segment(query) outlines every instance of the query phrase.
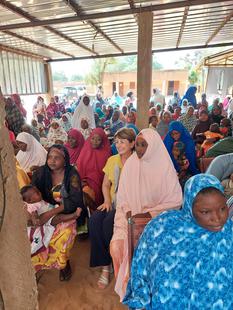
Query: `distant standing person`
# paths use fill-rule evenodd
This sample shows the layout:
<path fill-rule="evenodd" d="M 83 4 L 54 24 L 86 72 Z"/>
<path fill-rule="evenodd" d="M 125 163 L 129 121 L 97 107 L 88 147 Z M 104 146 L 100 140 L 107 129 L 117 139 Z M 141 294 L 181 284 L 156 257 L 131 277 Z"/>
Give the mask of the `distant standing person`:
<path fill-rule="evenodd" d="M 187 90 L 186 92 L 180 101 L 180 106 L 185 98 L 186 99 L 187 99 L 189 104 L 191 104 L 194 108 L 195 110 L 197 106 L 196 95 L 195 95 L 197 91 L 197 87 L 195 86 L 190 86 Z"/>
<path fill-rule="evenodd" d="M 154 88 L 153 90 L 153 94 L 151 98 L 151 102 L 152 100 L 156 106 L 157 103 L 160 103 L 164 109 L 166 103 L 165 100 L 165 95 L 164 97 L 158 88 Z"/>

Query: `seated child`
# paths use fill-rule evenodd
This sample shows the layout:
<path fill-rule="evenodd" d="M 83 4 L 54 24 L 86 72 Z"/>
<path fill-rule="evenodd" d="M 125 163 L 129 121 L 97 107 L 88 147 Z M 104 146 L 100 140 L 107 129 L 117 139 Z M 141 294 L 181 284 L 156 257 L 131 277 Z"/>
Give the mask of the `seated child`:
<path fill-rule="evenodd" d="M 227 199 L 231 197 L 232 195 L 233 197 L 233 174 L 231 174 L 229 178 L 222 181 L 221 184 L 223 185 L 224 189 L 225 197 L 226 195 Z"/>
<path fill-rule="evenodd" d="M 216 123 L 210 125 L 209 131 L 204 132 L 202 135 L 204 135 L 206 139 L 204 141 L 201 146 L 201 147 L 203 154 L 204 156 L 210 147 L 211 148 L 214 144 L 216 142 L 220 139 L 224 138 L 224 136 L 220 133 L 220 129 L 218 124 Z"/>
<path fill-rule="evenodd" d="M 155 115 L 151 115 L 149 118 L 149 128 L 156 130 L 156 129 L 158 122 L 158 117 Z"/>
<path fill-rule="evenodd" d="M 28 236 L 31 243 L 31 255 L 35 255 L 47 248 L 52 237 L 56 225 L 62 222 L 66 222 L 71 220 L 75 220 L 79 217 L 80 213 L 80 208 L 75 212 L 71 214 L 59 214 L 64 210 L 64 206 L 61 204 L 52 205 L 44 201 L 40 192 L 35 186 L 31 185 L 27 185 L 22 188 L 20 192 L 26 208 L 28 231 Z"/>
<path fill-rule="evenodd" d="M 174 142 L 173 146 L 172 151 L 173 156 L 179 169 L 179 171 L 178 175 L 179 181 L 183 189 L 185 183 L 191 176 L 190 172 L 188 170 L 189 166 L 189 162 L 185 154 L 185 145 L 183 142 L 179 141 L 175 142 Z"/>
<path fill-rule="evenodd" d="M 92 128 L 90 128 L 90 122 L 89 118 L 85 117 L 81 119 L 81 128 L 80 130 L 83 135 L 84 139 L 87 140 L 87 139 L 90 135 L 92 131 Z"/>
<path fill-rule="evenodd" d="M 232 136 L 232 124 L 231 120 L 227 118 L 223 118 L 220 123 L 220 130 L 221 134 L 225 137 Z"/>

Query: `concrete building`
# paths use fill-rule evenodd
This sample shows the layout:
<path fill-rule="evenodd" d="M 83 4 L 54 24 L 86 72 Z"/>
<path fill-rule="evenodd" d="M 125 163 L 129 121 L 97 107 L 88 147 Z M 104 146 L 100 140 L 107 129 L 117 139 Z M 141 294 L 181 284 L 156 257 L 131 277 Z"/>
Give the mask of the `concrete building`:
<path fill-rule="evenodd" d="M 187 88 L 188 84 L 188 70 L 153 70 L 152 75 L 152 88 L 158 88 L 166 96 L 172 95 L 174 91 L 178 91 L 181 94 L 183 94 Z M 127 72 L 109 73 L 105 73 L 104 76 L 103 89 L 104 87 L 104 95 L 108 97 L 112 96 L 113 92 L 116 91 L 118 92 L 120 96 L 124 96 L 131 89 L 137 97 L 137 71 L 134 72 Z"/>

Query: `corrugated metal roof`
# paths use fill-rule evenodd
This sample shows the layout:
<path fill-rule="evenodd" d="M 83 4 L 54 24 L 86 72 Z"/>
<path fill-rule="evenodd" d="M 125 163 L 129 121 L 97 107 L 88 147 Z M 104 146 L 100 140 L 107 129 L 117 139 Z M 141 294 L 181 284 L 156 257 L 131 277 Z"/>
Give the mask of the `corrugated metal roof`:
<path fill-rule="evenodd" d="M 154 15 L 153 24 L 153 40 L 152 47 L 154 51 L 159 50 L 172 49 L 219 44 L 233 44 L 233 1 L 223 1 L 197 0 L 193 1 L 157 0 L 64 0 L 47 1 L 43 0 L 16 0 L 10 1 L 0 0 L 0 45 L 9 48 L 18 49 L 18 52 L 25 51 L 29 53 L 37 54 L 41 57 L 47 59 L 98 57 L 102 55 L 133 53 L 137 51 L 137 37 L 138 27 L 136 14 L 142 11 L 152 11 Z"/>

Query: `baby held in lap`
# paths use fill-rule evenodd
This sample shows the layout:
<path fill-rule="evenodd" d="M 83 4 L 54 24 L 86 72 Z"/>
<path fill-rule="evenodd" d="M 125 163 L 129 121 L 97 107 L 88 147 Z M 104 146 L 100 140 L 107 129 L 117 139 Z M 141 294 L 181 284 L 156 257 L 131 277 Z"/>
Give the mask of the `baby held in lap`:
<path fill-rule="evenodd" d="M 20 192 L 23 200 L 25 203 L 25 209 L 27 216 L 28 236 L 31 243 L 31 254 L 33 255 L 37 254 L 41 250 L 48 247 L 50 241 L 54 231 L 57 224 L 68 221 L 76 219 L 79 215 L 79 210 L 69 215 L 60 213 L 64 210 L 64 206 L 61 204 L 52 205 L 44 201 L 40 192 L 35 186 L 31 185 L 27 185 L 22 188 Z"/>

